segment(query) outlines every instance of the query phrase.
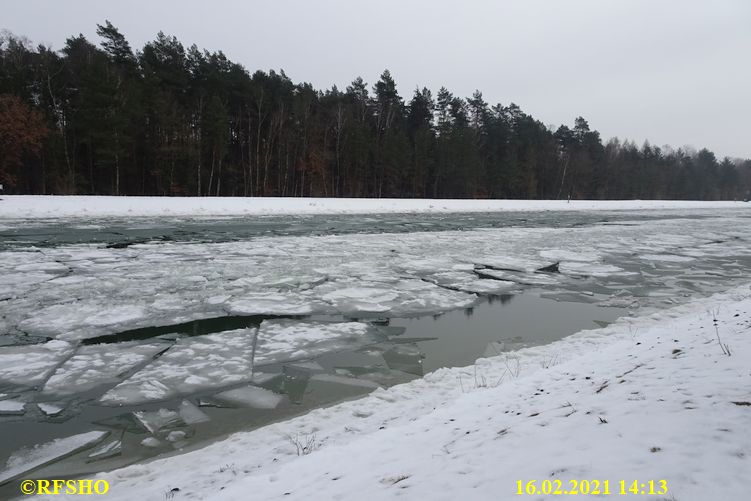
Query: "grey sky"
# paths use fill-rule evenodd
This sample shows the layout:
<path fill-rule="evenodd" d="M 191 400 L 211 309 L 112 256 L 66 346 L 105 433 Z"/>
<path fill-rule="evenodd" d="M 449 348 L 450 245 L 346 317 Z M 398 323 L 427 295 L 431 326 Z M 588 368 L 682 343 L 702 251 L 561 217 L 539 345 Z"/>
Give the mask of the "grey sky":
<path fill-rule="evenodd" d="M 90 0 L 3 0 L 0 27 L 60 49 L 68 36 L 81 33 L 96 42 L 95 25 L 109 19 L 137 49 L 161 30 L 177 37 L 187 46 L 193 43 L 210 50 L 221 50 L 251 71 L 283 68 L 293 81 L 307 81 L 322 89 L 335 84 L 342 89 L 360 74 L 371 86 L 385 67 L 391 70 L 402 96 L 408 99 L 416 86 L 427 86 L 435 92 L 442 84 L 457 95 L 468 96 L 477 88 L 491 104 L 516 102 L 526 111 L 547 124 L 572 124 L 575 117 L 582 114 L 606 139 L 613 136 L 661 145 L 709 147 L 718 154 L 751 158 L 751 2 L 747 0 L 466 0 L 462 1 L 426 0 L 282 0 L 262 2 L 233 0 L 130 1 Z"/>

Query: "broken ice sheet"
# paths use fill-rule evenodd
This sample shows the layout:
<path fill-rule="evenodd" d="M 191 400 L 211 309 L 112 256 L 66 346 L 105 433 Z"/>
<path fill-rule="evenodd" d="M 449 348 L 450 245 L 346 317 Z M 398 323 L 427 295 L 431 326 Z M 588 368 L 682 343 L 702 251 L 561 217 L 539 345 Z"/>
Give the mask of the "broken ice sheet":
<path fill-rule="evenodd" d="M 124 330 L 124 326 L 147 320 L 152 313 L 148 309 L 145 304 L 116 304 L 110 299 L 98 296 L 79 300 L 72 303 L 52 304 L 38 309 L 33 316 L 26 318 L 18 324 L 18 329 L 29 334 L 54 337 L 61 339 L 73 341 L 102 334 L 102 332 L 115 332 L 119 330 Z"/>
<path fill-rule="evenodd" d="M 150 447 L 154 448 L 162 445 L 161 441 L 154 437 L 147 437 L 140 442 L 142 446 Z"/>
<path fill-rule="evenodd" d="M 523 273 L 531 273 L 542 268 L 549 266 L 554 263 L 548 260 L 540 260 L 533 257 L 527 258 L 520 256 L 513 257 L 509 256 L 480 256 L 475 259 L 479 265 L 496 269 L 500 271 L 513 271 Z"/>
<path fill-rule="evenodd" d="M 391 305 L 400 295 L 398 291 L 389 288 L 375 287 L 353 287 L 339 288 L 323 295 L 322 299 L 334 305 L 341 313 L 374 312 L 385 312 L 391 310 Z"/>
<path fill-rule="evenodd" d="M 373 389 L 380 388 L 379 384 L 367 379 L 362 379 L 340 375 L 328 374 L 316 374 L 310 380 L 345 385 Z"/>
<path fill-rule="evenodd" d="M 19 450 L 13 453 L 8 460 L 3 471 L 0 471 L 0 485 L 27 472 L 49 463 L 60 459 L 98 443 L 107 436 L 109 432 L 99 431 L 91 431 L 89 432 L 58 439 L 42 444 Z"/>
<path fill-rule="evenodd" d="M 66 396 L 87 391 L 102 385 L 118 382 L 122 374 L 151 359 L 161 351 L 167 349 L 170 345 L 163 343 L 147 344 L 125 343 L 83 346 L 54 373 L 44 386 L 43 393 L 61 396 Z"/>
<path fill-rule="evenodd" d="M 388 313 L 395 315 L 419 314 L 465 307 L 475 303 L 476 297 L 472 294 L 446 289 L 419 279 L 401 279 L 395 276 L 392 281 L 386 282 L 383 278 L 381 282 L 367 281 L 328 282 L 315 289 L 322 299 L 331 304 L 342 314 L 356 317 L 362 314 L 373 314 Z"/>
<path fill-rule="evenodd" d="M 15 415 L 21 415 L 25 414 L 25 403 L 21 401 L 13 400 L 0 400 L 0 416 Z"/>
<path fill-rule="evenodd" d="M 185 439 L 187 435 L 186 431 L 180 430 L 176 430 L 168 433 L 166 437 L 166 440 L 173 443 L 178 442 Z"/>
<path fill-rule="evenodd" d="M 657 261 L 669 263 L 683 263 L 695 260 L 694 257 L 687 256 L 674 254 L 643 254 L 639 256 L 642 260 L 653 261 Z"/>
<path fill-rule="evenodd" d="M 350 378 L 356 377 L 362 380 L 369 380 L 381 386 L 389 386 L 414 379 L 415 375 L 392 369 L 378 365 L 372 365 L 370 366 L 343 366 L 334 368 L 334 373 L 338 375 Z"/>
<path fill-rule="evenodd" d="M 145 367 L 103 395 L 100 401 L 106 405 L 131 404 L 162 400 L 195 392 L 202 389 L 222 386 L 244 381 L 251 377 L 251 360 L 254 329 L 240 329 L 231 331 L 180 339 L 173 347 L 153 363 Z"/>
<path fill-rule="evenodd" d="M 404 344 L 399 344 L 385 352 L 382 355 L 389 368 L 402 371 L 412 375 L 422 376 L 424 372 L 422 361 L 424 356 L 420 350 L 416 345 Z"/>
<path fill-rule="evenodd" d="M 121 440 L 113 440 L 115 441 L 108 442 L 94 449 L 88 456 L 87 462 L 91 462 L 110 458 L 122 454 L 122 444 Z"/>
<path fill-rule="evenodd" d="M 0 385 L 8 384 L 19 386 L 32 386 L 40 384 L 55 368 L 58 364 L 71 354 L 73 346 L 65 341 L 54 340 L 43 344 L 20 346 L 4 347 L 0 348 Z"/>
<path fill-rule="evenodd" d="M 113 417 L 93 422 L 98 426 L 102 426 L 119 431 L 123 431 L 136 434 L 141 434 L 145 433 L 144 428 L 138 420 L 134 417 L 132 413 L 125 413 Z"/>
<path fill-rule="evenodd" d="M 482 356 L 484 358 L 497 356 L 505 352 L 515 351 L 523 348 L 529 346 L 521 337 L 514 337 L 516 338 L 505 339 L 497 341 L 491 341 L 486 348 Z"/>
<path fill-rule="evenodd" d="M 572 274 L 599 277 L 607 277 L 613 275 L 617 275 L 621 276 L 626 275 L 635 275 L 635 272 L 627 272 L 616 266 L 607 264 L 592 262 L 561 262 L 560 267 L 560 271 L 565 274 Z"/>
<path fill-rule="evenodd" d="M 499 280 L 508 282 L 512 282 L 523 285 L 536 285 L 541 286 L 548 285 L 552 285 L 560 283 L 560 278 L 556 275 L 537 273 L 527 273 L 497 270 L 487 268 L 478 268 L 474 271 L 480 278 L 488 280 Z"/>
<path fill-rule="evenodd" d="M 256 365 L 278 362 L 300 358 L 309 358 L 330 351 L 356 348 L 379 340 L 378 330 L 365 323 L 357 322 L 302 322 L 291 320 L 266 320 L 261 324 L 258 336 L 255 358 Z"/>
<path fill-rule="evenodd" d="M 164 428 L 168 429 L 180 427 L 186 424 L 177 412 L 169 409 L 161 408 L 156 411 L 137 411 L 132 413 L 140 424 L 148 431 L 154 435 Z"/>
<path fill-rule="evenodd" d="M 306 315 L 316 312 L 325 312 L 328 308 L 324 303 L 318 302 L 314 303 L 302 297 L 298 294 L 283 292 L 276 292 L 270 290 L 266 292 L 252 293 L 246 293 L 230 301 L 226 305 L 227 311 L 234 315 L 262 315 L 266 314 L 275 315 Z"/>
<path fill-rule="evenodd" d="M 182 401 L 178 410 L 178 413 L 181 419 L 187 424 L 195 424 L 210 421 L 210 418 L 194 404 L 187 400 Z"/>
<path fill-rule="evenodd" d="M 253 386 L 248 386 L 226 391 L 213 396 L 219 401 L 234 405 L 268 410 L 276 408 L 283 399 L 283 396 L 275 393 L 269 390 Z"/>
<path fill-rule="evenodd" d="M 601 258 L 600 254 L 590 250 L 571 248 L 573 249 L 546 249 L 539 252 L 539 255 L 543 258 L 551 262 L 564 262 L 568 261 L 590 263 L 598 262 Z"/>
<path fill-rule="evenodd" d="M 449 271 L 436 273 L 425 277 L 425 280 L 442 287 L 470 293 L 491 294 L 497 294 L 502 292 L 506 292 L 510 289 L 518 285 L 514 282 L 510 281 L 481 279 L 470 270 L 468 271 Z"/>
<path fill-rule="evenodd" d="M 327 323 L 323 322 L 303 322 L 292 320 L 267 320 L 261 324 L 256 341 L 255 358 L 253 363 L 253 345 L 256 329 L 242 329 L 180 339 L 175 345 L 159 358 L 104 394 L 100 401 L 107 405 L 132 404 L 169 399 L 207 389 L 224 387 L 253 380 L 252 368 L 263 364 L 276 363 L 299 358 L 307 358 L 330 351 L 360 347 L 378 340 L 377 329 L 366 324 L 358 322 Z"/>
<path fill-rule="evenodd" d="M 63 407 L 54 404 L 46 403 L 37 403 L 39 409 L 46 415 L 52 417 L 58 416 L 64 409 Z"/>
<path fill-rule="evenodd" d="M 312 371 L 303 367 L 288 365 L 283 367 L 283 373 L 284 377 L 282 383 L 281 391 L 286 394 L 291 402 L 295 404 L 302 403 L 305 392 L 312 374 Z"/>

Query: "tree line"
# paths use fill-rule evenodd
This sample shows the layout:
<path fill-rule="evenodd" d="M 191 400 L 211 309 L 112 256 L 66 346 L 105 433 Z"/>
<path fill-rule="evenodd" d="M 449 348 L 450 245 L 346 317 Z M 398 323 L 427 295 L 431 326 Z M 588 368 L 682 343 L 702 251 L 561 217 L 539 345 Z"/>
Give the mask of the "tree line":
<path fill-rule="evenodd" d="M 675 149 L 612 139 L 605 142 L 583 117 L 554 129 L 525 113 L 516 105 L 488 104 L 480 91 L 465 99 L 442 87 L 434 94 L 427 88 L 415 89 L 409 99 L 401 96 L 388 70 L 371 86 L 358 77 L 345 89 L 316 90 L 310 83 L 295 83 L 282 71 L 250 72 L 220 52 L 203 51 L 162 33 L 136 52 L 115 26 L 107 22 L 98 26 L 99 46 L 80 35 L 70 37 L 59 52 L 8 33 L 0 37 L 0 179 L 6 193 L 142 195 L 382 197 L 580 199 L 745 199 L 751 189 L 751 160 L 718 158 L 710 150 Z"/>

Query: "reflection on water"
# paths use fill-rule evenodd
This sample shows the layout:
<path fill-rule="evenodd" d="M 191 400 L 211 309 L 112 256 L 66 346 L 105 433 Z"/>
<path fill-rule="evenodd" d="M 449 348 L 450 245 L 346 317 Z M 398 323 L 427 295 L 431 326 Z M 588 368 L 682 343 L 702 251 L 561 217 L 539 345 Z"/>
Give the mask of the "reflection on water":
<path fill-rule="evenodd" d="M 390 325 L 404 327 L 409 336 L 424 337 L 434 337 L 434 341 L 417 343 L 424 354 L 423 369 L 429 372 L 441 367 L 467 366 L 486 354 L 489 346 L 502 347 L 502 351 L 548 343 L 581 330 L 596 328 L 628 313 L 621 308 L 601 307 L 584 302 L 558 301 L 542 297 L 535 293 L 529 292 L 513 296 L 505 295 L 468 309 L 451 311 L 435 317 L 422 317 L 414 319 L 392 319 Z"/>

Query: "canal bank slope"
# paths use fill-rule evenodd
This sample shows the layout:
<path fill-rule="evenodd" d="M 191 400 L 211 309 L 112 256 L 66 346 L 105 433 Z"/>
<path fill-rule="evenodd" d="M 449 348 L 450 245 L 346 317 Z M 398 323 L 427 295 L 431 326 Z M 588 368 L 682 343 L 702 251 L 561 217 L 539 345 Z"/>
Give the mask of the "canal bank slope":
<path fill-rule="evenodd" d="M 636 319 L 624 319 L 605 328 L 580 333 L 551 344 L 478 360 L 473 367 L 442 369 L 410 383 L 371 393 L 368 397 L 312 412 L 306 415 L 249 432 L 240 433 L 199 450 L 98 475 L 111 484 L 106 499 L 140 500 L 187 499 L 394 499 L 556 499 L 559 495 L 517 495 L 518 482 L 536 481 L 531 490 L 547 485 L 569 491 L 584 479 L 603 490 L 607 479 L 611 497 L 678 500 L 745 499 L 748 494 L 748 474 L 751 469 L 751 288 L 747 286 Z M 645 495 L 628 493 L 634 482 L 645 491 Z M 624 480 L 625 496 L 618 495 Z M 648 495 L 652 480 L 655 494 Z"/>

